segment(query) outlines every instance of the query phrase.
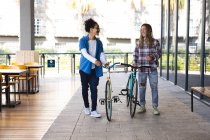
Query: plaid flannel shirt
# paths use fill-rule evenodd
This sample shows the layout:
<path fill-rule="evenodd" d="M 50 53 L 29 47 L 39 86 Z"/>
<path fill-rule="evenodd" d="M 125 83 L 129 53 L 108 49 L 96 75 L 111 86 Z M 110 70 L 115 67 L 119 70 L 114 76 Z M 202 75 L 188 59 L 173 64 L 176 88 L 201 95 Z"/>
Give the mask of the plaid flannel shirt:
<path fill-rule="evenodd" d="M 133 53 L 133 65 L 135 65 L 139 67 L 139 66 L 143 66 L 143 67 L 139 69 L 139 71 L 147 73 L 151 73 L 149 72 L 156 70 L 158 66 L 158 59 L 160 58 L 161 54 L 160 46 L 159 41 L 155 39 L 152 47 L 148 47 L 147 43 L 146 45 L 145 43 L 143 48 L 141 48 L 137 46 L 136 47 Z M 148 61 L 146 60 L 146 56 L 147 56 L 149 55 L 153 56 L 154 59 L 152 61 Z"/>

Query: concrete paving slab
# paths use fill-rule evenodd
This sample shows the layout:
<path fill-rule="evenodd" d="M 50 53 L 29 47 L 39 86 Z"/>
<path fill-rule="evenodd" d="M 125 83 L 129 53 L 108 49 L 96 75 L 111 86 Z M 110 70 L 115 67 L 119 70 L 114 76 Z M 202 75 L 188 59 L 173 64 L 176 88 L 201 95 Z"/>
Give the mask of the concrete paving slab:
<path fill-rule="evenodd" d="M 147 103 L 146 104 L 147 111 L 143 114 L 137 112 L 133 118 L 130 117 L 128 109 L 125 104 L 125 97 L 119 96 L 122 103 L 118 102 L 113 104 L 113 113 L 111 122 L 107 121 L 105 110 L 105 106 L 98 103 L 98 111 L 102 114 L 102 118 L 93 118 L 83 113 L 83 103 L 81 93 L 81 88 L 77 91 L 43 137 L 42 140 L 76 140 L 121 140 L 184 140 L 188 139 L 193 140 L 210 140 L 210 107 L 197 100 L 194 100 L 194 112 L 191 112 L 190 107 L 190 96 L 182 89 L 168 81 L 161 78 L 159 78 L 159 105 L 160 115 L 158 116 L 152 114 L 151 96 L 149 84 L 148 84 L 146 96 Z M 118 95 L 121 89 L 125 87 L 128 76 L 128 73 L 112 73 L 111 75 L 113 87 L 113 95 Z M 104 97 L 104 90 L 106 78 L 102 77 L 100 80 L 98 91 L 98 98 Z"/>

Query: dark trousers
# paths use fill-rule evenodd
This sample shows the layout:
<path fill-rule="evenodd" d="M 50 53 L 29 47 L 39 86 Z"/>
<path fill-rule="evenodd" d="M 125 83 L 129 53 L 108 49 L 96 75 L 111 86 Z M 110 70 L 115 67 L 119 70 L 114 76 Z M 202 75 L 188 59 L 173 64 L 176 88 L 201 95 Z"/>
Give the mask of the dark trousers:
<path fill-rule="evenodd" d="M 90 86 L 91 95 L 92 105 L 92 111 L 95 111 L 96 110 L 97 102 L 97 87 L 99 82 L 99 78 L 97 77 L 96 76 L 94 68 L 92 71 L 91 69 L 91 74 L 87 74 L 80 70 L 79 73 L 80 73 L 82 88 L 82 95 L 84 103 L 84 106 L 87 108 L 89 108 L 88 90 Z"/>

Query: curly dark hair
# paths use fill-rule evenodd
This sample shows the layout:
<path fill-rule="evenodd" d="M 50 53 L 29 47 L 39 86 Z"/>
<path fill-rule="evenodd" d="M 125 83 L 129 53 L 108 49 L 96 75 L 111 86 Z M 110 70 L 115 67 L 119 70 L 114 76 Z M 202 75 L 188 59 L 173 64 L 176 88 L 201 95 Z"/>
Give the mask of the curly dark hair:
<path fill-rule="evenodd" d="M 87 19 L 84 23 L 85 27 L 85 31 L 89 33 L 90 32 L 90 28 L 93 28 L 97 25 L 99 24 L 91 18 L 89 19 Z"/>

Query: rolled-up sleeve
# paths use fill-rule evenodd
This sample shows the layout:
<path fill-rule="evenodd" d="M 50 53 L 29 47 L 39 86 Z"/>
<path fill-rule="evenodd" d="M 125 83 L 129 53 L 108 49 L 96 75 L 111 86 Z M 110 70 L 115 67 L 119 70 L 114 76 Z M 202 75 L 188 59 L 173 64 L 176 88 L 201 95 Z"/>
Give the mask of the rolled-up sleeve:
<path fill-rule="evenodd" d="M 133 60 L 132 64 L 135 65 L 137 65 L 138 61 L 138 48 L 136 47 L 133 53 Z"/>
<path fill-rule="evenodd" d="M 160 44 L 158 40 L 156 40 L 155 43 L 156 51 L 153 55 L 155 59 L 156 60 L 157 60 L 161 57 L 161 53 Z"/>

